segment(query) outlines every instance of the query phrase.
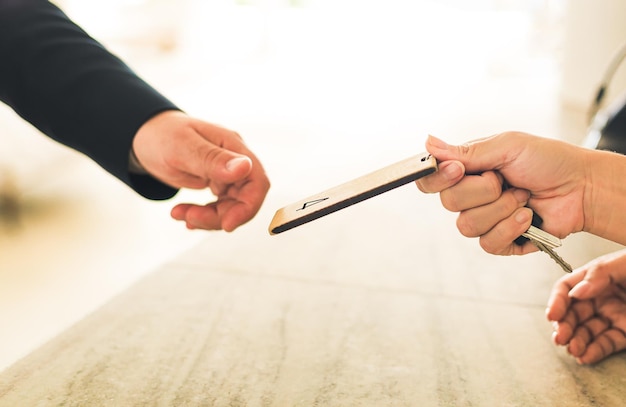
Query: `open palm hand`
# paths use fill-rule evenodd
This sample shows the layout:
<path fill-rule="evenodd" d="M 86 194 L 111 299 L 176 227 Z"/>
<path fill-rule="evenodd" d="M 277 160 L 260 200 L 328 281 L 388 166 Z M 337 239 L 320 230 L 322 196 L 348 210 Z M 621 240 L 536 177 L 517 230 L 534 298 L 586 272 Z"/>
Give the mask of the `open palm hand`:
<path fill-rule="evenodd" d="M 568 352 L 581 364 L 591 364 L 599 361 L 626 348 L 626 249 L 599 258 L 557 281 L 553 289 L 548 305 L 547 316 L 554 323 L 553 341 L 558 345 L 567 346 Z"/>

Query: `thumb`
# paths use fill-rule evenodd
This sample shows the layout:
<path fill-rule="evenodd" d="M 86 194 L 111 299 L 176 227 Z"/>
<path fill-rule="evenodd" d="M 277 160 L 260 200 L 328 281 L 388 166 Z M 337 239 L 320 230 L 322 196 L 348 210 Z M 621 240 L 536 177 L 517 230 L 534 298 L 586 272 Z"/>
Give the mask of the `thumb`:
<path fill-rule="evenodd" d="M 568 293 L 569 297 L 580 299 L 587 299 L 592 298 L 614 285 L 622 284 L 626 279 L 626 250 L 620 251 L 603 256 L 589 264 L 584 279 L 574 286 Z"/>
<path fill-rule="evenodd" d="M 601 273 L 595 273 L 593 272 L 599 269 L 593 267 L 586 275 L 584 279 L 577 284 L 569 291 L 568 296 L 574 298 L 581 300 L 593 298 L 603 291 L 610 287 L 612 281 L 609 275 L 604 275 Z"/>
<path fill-rule="evenodd" d="M 238 180 L 243 178 L 247 176 L 251 172 L 252 168 L 252 159 L 244 155 L 234 154 L 233 153 L 233 157 L 229 159 L 226 163 L 224 167 L 225 171 L 224 178 L 234 177 L 233 181 L 234 180 Z"/>
<path fill-rule="evenodd" d="M 201 145 L 197 146 L 197 159 L 188 161 L 186 171 L 195 176 L 208 180 L 213 180 L 225 183 L 233 183 L 247 176 L 252 171 L 252 161 L 250 157 L 217 146 L 209 142 L 204 141 Z"/>
<path fill-rule="evenodd" d="M 492 170 L 497 170 L 503 167 L 506 163 L 510 161 L 510 157 L 517 154 L 518 150 L 517 146 L 522 144 L 518 143 L 515 137 L 507 137 L 506 143 L 501 135 L 492 136 L 487 138 L 480 139 L 458 146 L 450 145 L 439 139 L 429 134 L 426 144 L 426 149 L 439 161 L 457 160 L 463 163 L 467 173 L 477 173 Z"/>
<path fill-rule="evenodd" d="M 216 162 L 208 164 L 209 171 L 207 179 L 213 179 L 227 183 L 234 182 L 246 177 L 252 170 L 252 160 L 248 156 L 237 154 L 227 150 L 221 149 L 222 151 L 217 157 Z"/>

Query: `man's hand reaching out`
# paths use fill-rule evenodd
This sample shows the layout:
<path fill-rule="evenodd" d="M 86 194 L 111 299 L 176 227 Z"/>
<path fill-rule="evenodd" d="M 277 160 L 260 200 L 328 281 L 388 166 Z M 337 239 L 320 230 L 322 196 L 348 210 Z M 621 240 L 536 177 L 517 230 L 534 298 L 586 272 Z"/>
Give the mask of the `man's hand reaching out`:
<path fill-rule="evenodd" d="M 191 117 L 179 111 L 166 111 L 154 117 L 145 123 L 136 134 L 133 143 L 133 150 L 140 164 L 150 175 L 175 188 L 210 189 L 217 199 L 204 205 L 185 203 L 176 205 L 170 213 L 175 220 L 185 221 L 188 229 L 224 230 L 230 232 L 255 217 L 270 187 L 270 183 L 260 162 L 252 152 L 248 149 L 239 135 L 232 131 Z"/>

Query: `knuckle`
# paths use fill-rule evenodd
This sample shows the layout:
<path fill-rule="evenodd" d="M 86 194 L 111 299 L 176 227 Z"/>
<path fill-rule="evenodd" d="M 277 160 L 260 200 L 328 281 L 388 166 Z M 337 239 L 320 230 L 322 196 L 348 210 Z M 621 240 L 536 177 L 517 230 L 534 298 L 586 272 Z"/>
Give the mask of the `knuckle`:
<path fill-rule="evenodd" d="M 485 186 L 485 192 L 491 201 L 495 201 L 502 193 L 502 185 L 499 178 L 495 172 L 492 171 L 485 173 L 484 172 L 483 177 L 487 182 Z"/>
<path fill-rule="evenodd" d="M 441 187 L 438 184 L 438 179 L 432 175 L 415 181 L 417 188 L 422 192 L 428 194 L 432 194 L 441 192 L 446 189 Z"/>
<path fill-rule="evenodd" d="M 469 218 L 462 213 L 458 217 L 456 223 L 457 228 L 462 235 L 466 237 L 477 237 L 481 235 L 477 230 L 473 222 L 471 222 Z"/>
<path fill-rule="evenodd" d="M 163 157 L 163 161 L 165 164 L 165 168 L 169 170 L 173 173 L 175 173 L 184 166 L 184 163 L 182 159 L 182 155 L 176 154 L 168 154 Z"/>
<path fill-rule="evenodd" d="M 214 173 L 214 171 L 219 165 L 221 157 L 225 155 L 225 150 L 218 147 L 213 146 L 205 149 L 198 150 L 198 161 L 205 164 L 201 167 L 204 169 L 202 174 L 197 174 L 209 180 Z M 224 159 L 225 162 L 227 159 Z"/>
<path fill-rule="evenodd" d="M 601 349 L 602 354 L 605 356 L 612 354 L 618 349 L 618 345 L 614 339 L 611 335 L 604 335 L 600 337 L 599 337 L 597 341 Z"/>
<path fill-rule="evenodd" d="M 459 144 L 458 148 L 460 155 L 464 156 L 468 156 L 471 152 L 471 144 L 469 143 L 464 143 L 460 145 Z"/>
<path fill-rule="evenodd" d="M 498 209 L 499 213 L 508 214 L 512 214 L 518 210 L 524 204 L 520 204 L 512 193 L 503 194 L 502 199 L 499 200 L 498 205 Z"/>
<path fill-rule="evenodd" d="M 593 277 L 598 276 L 606 276 L 611 274 L 613 268 L 611 264 L 605 261 L 598 261 L 594 266 L 592 272 Z"/>
<path fill-rule="evenodd" d="M 510 255 L 514 254 L 512 238 L 502 233 L 505 229 L 502 224 L 497 225 L 488 232 L 480 237 L 479 242 L 481 246 L 487 253 L 499 255 Z"/>
<path fill-rule="evenodd" d="M 494 249 L 492 245 L 488 240 L 483 237 L 482 237 L 480 238 L 479 239 L 479 244 L 482 249 L 486 252 L 490 254 L 497 254 Z"/>
<path fill-rule="evenodd" d="M 235 131 L 233 131 L 232 134 L 234 138 L 243 144 L 245 144 L 243 137 L 237 132 Z"/>
<path fill-rule="evenodd" d="M 444 208 L 452 212 L 460 212 L 462 209 L 458 200 L 457 196 L 449 190 L 445 190 L 440 193 L 440 200 Z"/>
<path fill-rule="evenodd" d="M 216 148 L 207 148 L 200 151 L 199 152 L 201 158 L 205 163 L 210 164 L 217 160 L 219 156 L 223 151 L 223 150 Z"/>
<path fill-rule="evenodd" d="M 415 183 L 419 191 L 420 191 L 423 193 L 430 193 L 430 192 L 426 186 L 424 185 L 425 183 L 424 179 L 420 179 L 420 180 L 415 181 Z M 426 178 L 428 178 L 427 176 Z"/>

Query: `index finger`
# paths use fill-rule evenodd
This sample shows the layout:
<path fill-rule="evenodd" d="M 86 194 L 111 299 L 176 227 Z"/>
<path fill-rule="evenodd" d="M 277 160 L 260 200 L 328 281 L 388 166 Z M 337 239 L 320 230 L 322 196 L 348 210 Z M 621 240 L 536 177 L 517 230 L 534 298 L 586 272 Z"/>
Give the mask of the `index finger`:
<path fill-rule="evenodd" d="M 583 280 L 586 272 L 578 271 L 563 277 L 556 282 L 551 292 L 548 302 L 546 313 L 548 320 L 553 321 L 559 321 L 563 319 L 572 301 L 568 294 L 571 289 L 579 282 Z"/>
<path fill-rule="evenodd" d="M 416 181 L 416 184 L 419 190 L 425 193 L 438 193 L 458 183 L 465 176 L 465 166 L 459 161 L 455 161 L 451 160 L 449 161 L 445 161 L 438 164 L 439 168 L 437 172 L 421 178 Z"/>
<path fill-rule="evenodd" d="M 249 180 L 238 186 L 232 186 L 226 190 L 225 194 L 218 197 L 217 201 L 204 205 L 185 203 L 178 204 L 171 210 L 171 215 L 174 219 L 184 221 L 189 229 L 224 230 L 230 232 L 252 219 L 258 212 L 269 188 L 269 182 L 265 176 L 255 180 Z"/>

